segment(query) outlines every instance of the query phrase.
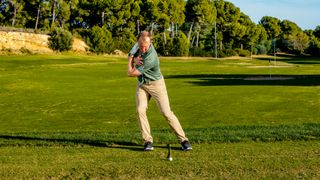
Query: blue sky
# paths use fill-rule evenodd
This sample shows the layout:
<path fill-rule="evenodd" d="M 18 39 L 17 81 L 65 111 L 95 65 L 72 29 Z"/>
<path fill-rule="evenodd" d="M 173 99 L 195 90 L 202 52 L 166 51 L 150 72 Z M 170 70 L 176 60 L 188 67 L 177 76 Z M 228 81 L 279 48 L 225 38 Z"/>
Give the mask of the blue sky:
<path fill-rule="evenodd" d="M 317 26 L 320 26 L 320 0 L 227 0 L 233 3 L 237 7 L 239 7 L 241 11 L 250 17 L 253 22 L 258 23 L 263 16 L 270 16 L 275 17 L 281 20 L 289 20 L 296 23 L 298 26 L 304 30 L 306 29 L 310 29 L 314 30 Z"/>

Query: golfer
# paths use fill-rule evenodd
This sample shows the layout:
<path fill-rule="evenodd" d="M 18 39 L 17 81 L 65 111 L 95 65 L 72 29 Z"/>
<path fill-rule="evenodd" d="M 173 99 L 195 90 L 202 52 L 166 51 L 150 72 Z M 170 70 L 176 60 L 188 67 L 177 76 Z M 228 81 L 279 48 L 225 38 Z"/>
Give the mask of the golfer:
<path fill-rule="evenodd" d="M 162 75 L 160 71 L 160 65 L 158 56 L 156 51 L 151 42 L 151 36 L 146 30 L 140 33 L 138 40 L 138 46 L 136 45 L 133 47 L 128 56 L 128 68 L 127 72 L 129 77 L 138 77 L 138 80 L 136 88 L 136 107 L 138 122 L 144 143 L 144 150 L 149 151 L 153 150 L 153 139 L 151 133 L 150 126 L 147 117 L 146 112 L 148 105 L 149 100 L 150 100 L 152 96 L 155 100 L 160 111 L 165 118 L 177 137 L 181 144 L 183 150 L 191 150 L 192 147 L 187 138 L 181 126 L 179 121 L 172 111 L 171 111 L 167 92 L 165 82 Z"/>

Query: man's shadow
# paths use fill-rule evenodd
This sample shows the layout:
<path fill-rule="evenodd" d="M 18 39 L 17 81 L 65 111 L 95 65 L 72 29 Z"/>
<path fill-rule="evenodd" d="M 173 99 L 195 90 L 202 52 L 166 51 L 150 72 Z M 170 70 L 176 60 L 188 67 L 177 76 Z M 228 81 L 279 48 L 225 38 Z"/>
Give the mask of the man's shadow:
<path fill-rule="evenodd" d="M 21 135 L 0 135 L 0 139 L 12 140 L 31 141 L 31 144 L 35 144 L 35 146 L 39 145 L 35 142 L 40 142 L 57 143 L 63 145 L 71 143 L 77 145 L 84 145 L 96 147 L 114 148 L 119 149 L 124 149 L 134 151 L 138 151 L 143 152 L 143 145 L 132 142 L 126 141 L 117 141 L 97 140 L 76 139 L 52 138 L 31 137 Z M 167 149 L 169 147 L 165 146 L 154 146 L 154 147 L 163 149 Z M 175 147 L 171 147 L 172 150 L 181 150 L 181 148 Z M 1 148 L 1 143 L 0 146 Z"/>
<path fill-rule="evenodd" d="M 96 140 L 76 139 L 53 138 L 30 137 L 26 136 L 14 135 L 0 135 L 0 139 L 13 140 L 30 141 L 35 142 L 34 144 L 36 145 L 36 142 L 46 142 L 50 143 L 67 144 L 72 143 L 70 144 L 80 145 L 84 145 L 97 147 L 114 148 L 122 149 L 126 149 L 134 151 L 143 151 L 143 147 L 140 145 L 136 143 L 124 141 L 112 141 Z"/>

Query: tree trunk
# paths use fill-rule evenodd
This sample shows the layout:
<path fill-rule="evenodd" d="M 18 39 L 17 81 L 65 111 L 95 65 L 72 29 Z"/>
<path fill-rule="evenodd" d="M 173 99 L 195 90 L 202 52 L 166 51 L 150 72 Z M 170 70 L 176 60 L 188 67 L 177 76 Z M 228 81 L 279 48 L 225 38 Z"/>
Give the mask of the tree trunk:
<path fill-rule="evenodd" d="M 55 20 L 55 15 L 56 17 L 55 11 L 57 0 L 54 0 L 52 10 L 52 18 L 51 29 L 53 27 Z"/>
<path fill-rule="evenodd" d="M 190 43 L 191 30 L 192 32 L 193 25 L 194 23 L 192 21 L 188 35 L 188 40 Z"/>
<path fill-rule="evenodd" d="M 178 27 L 177 22 L 175 28 L 176 26 L 176 36 L 178 33 Z"/>
<path fill-rule="evenodd" d="M 105 14 L 105 12 L 102 12 L 101 19 L 101 28 L 104 24 Z"/>
<path fill-rule="evenodd" d="M 171 28 L 172 36 L 172 40 L 174 37 L 174 24 L 175 23 L 171 22 Z"/>
<path fill-rule="evenodd" d="M 12 27 L 16 26 L 15 25 L 16 16 L 17 12 L 17 4 L 12 1 L 11 2 L 14 8 L 13 18 L 12 23 Z"/>
<path fill-rule="evenodd" d="M 197 32 L 197 36 L 196 47 L 198 47 L 199 39 L 199 32 Z"/>
<path fill-rule="evenodd" d="M 37 12 L 37 16 L 35 26 L 35 30 L 37 30 L 39 20 L 40 12 L 41 4 L 39 4 Z"/>
<path fill-rule="evenodd" d="M 195 36 L 193 36 L 192 41 L 190 45 L 192 47 L 193 47 L 194 39 L 195 41 Z"/>

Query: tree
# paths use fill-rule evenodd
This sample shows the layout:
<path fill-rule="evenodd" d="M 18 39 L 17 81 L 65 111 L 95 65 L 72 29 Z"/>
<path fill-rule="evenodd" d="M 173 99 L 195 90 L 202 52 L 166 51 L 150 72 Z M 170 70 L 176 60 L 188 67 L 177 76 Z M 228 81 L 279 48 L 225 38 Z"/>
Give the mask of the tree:
<path fill-rule="evenodd" d="M 170 28 L 172 36 L 173 39 L 175 35 L 175 33 L 177 30 L 177 25 L 182 25 L 185 19 L 184 8 L 185 10 L 185 1 L 183 0 L 164 0 L 159 3 L 159 7 L 161 15 L 159 20 L 159 24 L 163 24 L 164 29 L 163 30 Z"/>
<path fill-rule="evenodd" d="M 277 41 L 277 47 L 281 49 L 282 51 L 286 51 L 285 52 L 294 50 L 293 46 L 291 46 L 289 45 L 290 41 L 290 37 L 292 38 L 297 36 L 298 33 L 302 32 L 301 28 L 294 23 L 294 22 L 288 20 L 284 20 L 280 22 L 281 32 L 281 33 L 279 36 L 279 41 Z"/>
<path fill-rule="evenodd" d="M 268 39 L 273 39 L 278 38 L 281 33 L 281 31 L 280 20 L 274 17 L 266 16 L 264 16 L 259 22 L 265 29 L 268 35 Z"/>
<path fill-rule="evenodd" d="M 191 23 L 190 26 L 188 36 L 188 40 L 190 41 L 191 39 L 191 47 L 192 45 L 191 35 L 193 28 L 195 32 L 195 34 L 194 32 L 196 39 L 196 47 L 198 47 L 199 46 L 200 34 L 202 31 L 205 31 L 209 33 L 213 27 L 213 24 L 216 20 L 216 10 L 211 0 L 188 0 L 186 4 L 186 18 L 187 22 Z M 210 28 L 206 30 L 205 29 L 203 30 L 203 28 Z"/>
<path fill-rule="evenodd" d="M 295 23 L 291 21 L 287 20 L 284 20 L 280 22 L 281 31 L 280 38 L 284 39 L 288 38 L 289 35 L 296 35 L 297 33 L 302 31 L 300 27 Z"/>
<path fill-rule="evenodd" d="M 145 0 L 140 2 L 140 13 L 138 17 L 140 29 L 144 30 L 148 30 L 151 31 L 152 34 L 154 29 L 156 24 L 159 20 L 161 15 L 159 10 L 158 5 L 160 1 L 158 0 Z"/>
<path fill-rule="evenodd" d="M 90 46 L 90 50 L 94 52 L 99 54 L 102 53 L 108 53 L 112 52 L 113 48 L 113 45 L 112 36 L 111 32 L 107 30 L 106 26 L 101 27 L 97 26 L 95 26 L 90 30 L 88 30 L 86 41 L 89 46 Z"/>
<path fill-rule="evenodd" d="M 0 24 L 8 26 L 24 27 L 26 23 L 26 19 L 24 18 L 24 14 L 23 10 L 24 6 L 25 5 L 23 0 L 4 0 L 0 1 L 0 12 L 1 12 L 0 16 L 0 20 L 1 20 Z"/>
<path fill-rule="evenodd" d="M 14 27 L 16 23 L 16 19 L 18 18 L 21 19 L 22 17 L 21 12 L 23 8 L 24 2 L 23 0 L 9 0 L 9 1 L 13 8 L 13 12 L 12 25 Z M 22 25 L 24 25 L 23 23 Z"/>
<path fill-rule="evenodd" d="M 308 53 L 312 55 L 320 55 L 320 41 L 315 37 L 314 32 L 313 30 L 307 30 L 303 32 L 309 37 L 309 46 L 306 50 L 306 53 Z"/>
<path fill-rule="evenodd" d="M 124 52 L 128 52 L 132 47 L 135 43 L 136 42 L 136 38 L 132 32 L 128 29 L 124 29 L 120 35 L 116 37 L 113 37 L 113 41 L 114 49 L 116 49 L 120 50 Z"/>
<path fill-rule="evenodd" d="M 258 24 L 256 27 L 256 34 L 259 34 L 258 40 L 256 44 L 254 44 L 254 53 L 259 54 L 267 54 L 271 49 L 271 41 L 269 41 L 267 40 L 267 36 L 268 36 L 266 31 L 262 25 Z"/>
<path fill-rule="evenodd" d="M 35 31 L 38 27 L 40 16 L 41 9 L 43 1 L 44 0 L 37 0 L 33 1 L 35 6 L 37 7 L 37 15 L 35 25 L 35 29 L 34 27 Z"/>
<path fill-rule="evenodd" d="M 217 39 L 218 46 L 217 49 L 221 50 L 225 49 L 240 48 L 244 45 L 249 47 L 251 43 L 251 38 L 252 40 L 255 25 L 250 19 L 250 18 L 241 12 L 240 9 L 233 5 L 232 3 L 223 1 L 224 0 L 214 1 L 214 5 L 217 10 L 217 30 L 218 34 Z M 210 36 L 213 36 L 213 31 Z"/>
<path fill-rule="evenodd" d="M 10 7 L 9 6 L 9 1 L 7 0 L 1 0 L 0 3 L 0 25 L 7 25 L 7 24 L 8 14 L 7 16 Z"/>
<path fill-rule="evenodd" d="M 27 22 L 25 26 L 27 28 L 33 28 L 36 30 L 39 28 L 44 28 L 44 21 L 50 17 L 48 17 L 49 13 L 49 9 L 48 2 L 45 0 L 28 0 L 30 1 L 25 1 L 25 6 L 24 11 L 26 12 L 25 17 L 27 20 Z"/>
<path fill-rule="evenodd" d="M 300 54 L 303 54 L 306 48 L 307 49 L 309 45 L 309 38 L 304 32 L 300 32 L 295 35 L 290 35 L 289 37 L 289 41 L 293 49 L 294 50 Z"/>
<path fill-rule="evenodd" d="M 169 28 L 173 30 L 175 25 L 181 25 L 184 21 L 185 17 L 184 13 L 185 1 L 183 0 L 147 0 L 141 2 L 140 5 L 139 23 L 142 29 L 151 31 L 152 34 L 156 31 L 157 31 L 161 33 L 168 29 Z M 175 31 L 170 31 L 173 32 Z"/>
<path fill-rule="evenodd" d="M 313 33 L 316 38 L 318 38 L 319 41 L 320 39 L 320 25 L 318 26 L 317 26 Z"/>
<path fill-rule="evenodd" d="M 162 32 L 164 33 L 159 33 L 155 35 L 154 36 L 152 40 L 154 46 L 157 51 L 160 55 L 168 56 L 171 55 L 173 47 L 173 40 L 169 34 L 170 33 Z"/>
<path fill-rule="evenodd" d="M 189 52 L 189 42 L 187 37 L 183 32 L 179 31 L 178 35 L 174 37 L 173 42 L 174 45 L 172 50 L 171 54 L 175 56 L 187 56 Z"/>
<path fill-rule="evenodd" d="M 57 26 L 60 27 L 65 28 L 67 22 L 69 21 L 71 12 L 70 11 L 70 3 L 67 3 L 63 0 L 50 0 L 49 3 L 51 6 L 52 7 L 51 12 L 51 28 L 53 28 Z"/>
<path fill-rule="evenodd" d="M 218 45 L 219 43 L 218 49 L 221 50 L 224 48 L 228 49 L 232 49 L 236 37 L 238 36 L 242 36 L 244 35 L 246 30 L 245 27 L 240 24 L 239 21 L 241 14 L 240 9 L 234 6 L 232 3 L 223 1 L 224 0 L 218 0 L 220 1 L 215 1 L 215 6 L 217 10 L 217 28 L 219 33 L 221 33 L 221 37 L 218 40 Z M 237 38 L 240 39 L 240 37 Z"/>

